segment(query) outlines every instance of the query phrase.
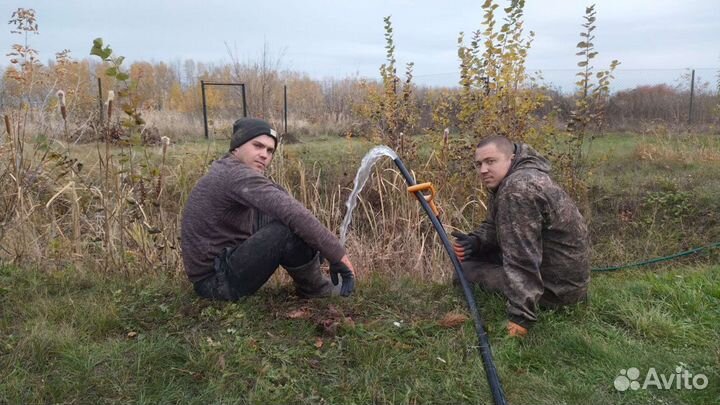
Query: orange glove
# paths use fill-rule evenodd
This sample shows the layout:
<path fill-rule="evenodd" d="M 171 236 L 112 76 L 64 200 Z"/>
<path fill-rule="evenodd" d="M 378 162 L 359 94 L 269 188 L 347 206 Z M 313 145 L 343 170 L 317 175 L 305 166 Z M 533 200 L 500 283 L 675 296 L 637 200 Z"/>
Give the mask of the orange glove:
<path fill-rule="evenodd" d="M 508 335 L 512 337 L 523 337 L 527 335 L 528 334 L 528 330 L 524 327 L 518 324 L 511 321 L 508 321 L 507 327 Z"/>

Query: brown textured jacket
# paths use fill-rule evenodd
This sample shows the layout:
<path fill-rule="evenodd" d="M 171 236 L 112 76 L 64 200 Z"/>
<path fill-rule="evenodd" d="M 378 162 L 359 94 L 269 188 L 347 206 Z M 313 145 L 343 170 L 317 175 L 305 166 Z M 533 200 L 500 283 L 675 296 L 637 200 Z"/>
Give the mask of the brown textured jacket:
<path fill-rule="evenodd" d="M 213 274 L 213 260 L 226 247 L 235 246 L 247 239 L 256 231 L 260 213 L 281 222 L 313 248 L 321 252 L 323 256 L 332 262 L 338 262 L 345 254 L 345 250 L 336 236 L 320 223 L 312 213 L 279 186 L 263 175 L 228 154 L 221 159 L 213 163 L 208 173 L 200 179 L 191 192 L 185 205 L 182 221 L 181 243 L 184 266 L 190 281 L 196 282 Z"/>
<path fill-rule="evenodd" d="M 490 198 L 487 219 L 471 234 L 479 239 L 482 252 L 499 248 L 502 254 L 504 277 L 509 319 L 527 328 L 537 320 L 537 306 L 541 300 L 550 304 L 565 304 L 574 303 L 585 297 L 590 279 L 588 231 L 584 219 L 568 194 L 550 178 L 550 163 L 527 144 L 517 144 L 515 156 L 507 175 Z"/>

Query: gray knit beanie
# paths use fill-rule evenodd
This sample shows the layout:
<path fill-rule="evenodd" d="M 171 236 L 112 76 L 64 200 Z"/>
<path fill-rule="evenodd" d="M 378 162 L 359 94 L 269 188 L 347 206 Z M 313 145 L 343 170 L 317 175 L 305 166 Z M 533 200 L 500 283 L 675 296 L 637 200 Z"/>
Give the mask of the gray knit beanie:
<path fill-rule="evenodd" d="M 275 142 L 275 146 L 277 147 L 277 133 L 266 121 L 255 118 L 240 118 L 233 125 L 233 133 L 230 144 L 229 151 L 231 152 L 245 143 L 258 136 L 265 135 L 272 137 Z"/>

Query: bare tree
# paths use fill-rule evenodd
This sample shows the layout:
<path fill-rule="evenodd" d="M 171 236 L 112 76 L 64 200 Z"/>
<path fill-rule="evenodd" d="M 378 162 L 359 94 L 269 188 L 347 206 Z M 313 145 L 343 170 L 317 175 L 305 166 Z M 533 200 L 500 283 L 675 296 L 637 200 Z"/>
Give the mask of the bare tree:
<path fill-rule="evenodd" d="M 279 95 L 281 91 L 279 76 L 284 50 L 276 56 L 272 54 L 269 43 L 265 40 L 259 60 L 243 62 L 240 61 L 240 56 L 236 46 L 232 49 L 226 41 L 225 45 L 231 61 L 233 80 L 237 82 L 245 83 L 248 109 L 248 114 L 272 121 L 281 111 Z"/>

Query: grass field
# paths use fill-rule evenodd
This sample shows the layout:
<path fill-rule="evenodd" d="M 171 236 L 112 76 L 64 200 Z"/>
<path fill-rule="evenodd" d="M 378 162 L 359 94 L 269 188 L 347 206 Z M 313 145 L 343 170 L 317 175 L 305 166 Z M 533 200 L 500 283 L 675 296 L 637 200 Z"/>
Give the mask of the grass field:
<path fill-rule="evenodd" d="M 390 255 L 396 239 L 368 242 L 386 226 L 378 222 L 376 234 L 351 240 L 350 252 L 369 266 L 361 272 L 358 293 L 351 298 L 307 301 L 294 298 L 286 278 L 276 278 L 256 295 L 236 303 L 218 303 L 197 299 L 182 274 L 171 272 L 99 272 L 71 265 L 0 265 L 0 404 L 31 403 L 361 403 L 492 403 L 463 296 L 449 282 L 451 268 L 441 261 L 406 265 L 406 255 Z M 720 402 L 720 264 L 717 249 L 663 265 L 594 275 L 589 304 L 544 313 L 528 338 L 520 341 L 504 337 L 504 303 L 500 297 L 476 291 L 480 310 L 486 322 L 498 370 L 510 403 L 706 404 Z M 594 267 L 642 260 L 720 241 L 720 139 L 712 136 L 639 136 L 612 134 L 595 139 L 590 150 L 590 218 Z M 350 187 L 360 158 L 371 146 L 364 141 L 317 137 L 286 147 L 284 165 L 301 165 L 314 176 L 298 194 Z M 198 174 L 189 172 L 225 150 L 226 141 L 174 144 L 168 156 L 168 189 L 178 205 Z M 709 380 L 704 389 L 645 389 L 618 391 L 613 384 L 624 369 L 638 368 L 641 383 L 651 368 L 668 379 L 678 365 Z M 86 171 L 100 170 L 92 161 L 94 145 L 79 145 L 72 151 L 86 163 Z M 360 207 L 353 233 L 366 232 L 364 218 L 374 218 Z M 340 207 L 343 201 L 332 204 L 306 197 L 321 208 Z M 430 267 L 434 277 L 424 277 L 412 272 Z M 365 191 L 377 198 L 379 179 Z M 332 224 L 339 215 L 324 213 L 322 217 Z M 449 213 L 447 223 L 459 219 L 458 213 Z M 415 207 L 410 201 L 393 207 Z M 412 165 L 424 177 L 420 164 Z"/>
<path fill-rule="evenodd" d="M 449 314 L 467 314 L 460 293 L 448 285 L 420 283 L 411 279 L 372 279 L 362 284 L 354 298 L 307 301 L 291 298 L 290 286 L 270 287 L 239 303 L 217 303 L 197 299 L 188 284 L 176 278 L 142 277 L 129 280 L 119 276 L 104 277 L 72 271 L 49 274 L 34 269 L 2 268 L 2 325 L 0 403 L 131 403 L 491 403 L 471 321 L 461 315 L 456 325 L 442 321 Z M 521 341 L 504 337 L 504 306 L 500 297 L 476 292 L 489 332 L 498 370 L 510 403 L 715 404 L 720 396 L 718 365 L 720 358 L 720 266 L 696 266 L 596 275 L 592 283 L 590 304 L 544 314 L 529 338 Z M 644 376 L 650 366 L 669 376 L 681 362 L 693 374 L 705 374 L 710 384 L 701 390 L 651 388 L 618 392 L 612 384 L 621 370 L 636 366 Z"/>

